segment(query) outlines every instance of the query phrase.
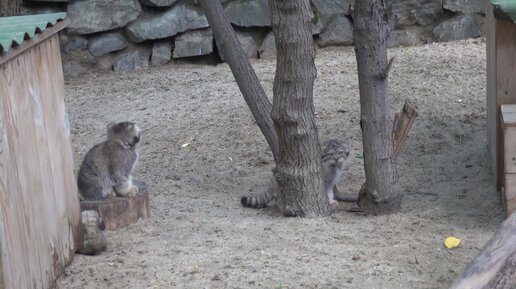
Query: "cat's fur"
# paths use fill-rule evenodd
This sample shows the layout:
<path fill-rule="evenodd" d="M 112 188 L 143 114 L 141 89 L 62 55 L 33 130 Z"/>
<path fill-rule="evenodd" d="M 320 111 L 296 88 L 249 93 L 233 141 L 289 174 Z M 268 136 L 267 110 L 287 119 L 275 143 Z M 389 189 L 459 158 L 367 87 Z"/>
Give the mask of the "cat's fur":
<path fill-rule="evenodd" d="M 107 131 L 108 135 L 106 141 L 96 145 L 88 151 L 80 167 L 78 178 L 78 187 L 82 199 L 97 199 L 114 198 L 116 195 L 124 197 L 135 196 L 138 192 L 138 188 L 133 185 L 131 173 L 138 157 L 136 149 L 140 139 L 140 130 L 137 125 L 131 122 L 120 122 L 120 123 L 108 125 Z"/>
<path fill-rule="evenodd" d="M 107 246 L 107 241 L 104 232 L 105 226 L 104 222 L 102 218 L 97 211 L 90 210 L 86 210 L 81 212 L 81 218 L 83 230 L 84 237 L 82 246 L 78 249 L 78 253 L 83 254 L 90 255 L 94 255 L 106 250 Z"/>
<path fill-rule="evenodd" d="M 325 192 L 327 193 L 330 205 L 335 205 L 337 201 L 334 192 L 334 187 L 336 190 L 336 185 L 340 179 L 344 170 L 348 164 L 349 156 L 351 149 L 351 145 L 349 141 L 344 142 L 333 139 L 326 142 L 321 156 L 322 160 L 323 173 Z M 275 178 L 272 178 L 271 182 L 268 188 L 264 193 L 254 196 L 245 196 L 241 198 L 241 203 L 244 207 L 257 208 L 262 208 L 267 206 L 274 202 L 278 201 L 277 199 L 279 188 Z"/>

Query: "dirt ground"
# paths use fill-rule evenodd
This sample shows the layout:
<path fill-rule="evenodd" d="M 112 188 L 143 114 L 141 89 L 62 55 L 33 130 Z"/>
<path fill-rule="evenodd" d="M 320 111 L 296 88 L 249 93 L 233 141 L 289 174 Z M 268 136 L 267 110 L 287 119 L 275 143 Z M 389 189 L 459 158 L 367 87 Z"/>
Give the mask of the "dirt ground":
<path fill-rule="evenodd" d="M 110 248 L 99 256 L 77 256 L 58 282 L 58 288 L 96 289 L 105 288 L 388 288 L 447 288 L 483 246 L 503 219 L 501 201 L 494 187 L 487 154 L 486 109 L 485 40 L 479 39 L 458 42 L 388 50 L 396 59 L 390 78 L 392 113 L 401 107 L 405 98 L 411 98 L 420 109 L 420 114 L 398 158 L 400 182 L 405 194 L 401 212 L 386 216 L 363 216 L 345 212 L 346 204 L 330 218 L 312 219 L 285 218 L 270 210 L 245 209 L 238 203 L 241 195 L 264 190 L 270 176 L 273 163 L 271 154 L 242 97 L 227 65 L 208 66 L 188 64 L 174 64 L 123 75 L 93 71 L 84 76 L 66 79 L 67 107 L 70 118 L 76 168 L 88 148 L 105 138 L 105 125 L 111 121 L 129 120 L 138 122 L 143 131 L 136 177 L 145 180 L 150 188 L 152 218 L 108 234 Z M 353 48 L 319 49 L 316 61 L 318 73 L 314 91 L 320 139 L 350 135 L 355 146 L 353 163 L 339 184 L 340 190 L 357 193 L 364 179 L 361 149 L 357 72 Z M 271 96 L 275 67 L 275 60 L 256 60 L 253 65 L 267 92 Z M 448 235 L 462 238 L 463 245 L 455 250 L 444 250 L 443 241 Z"/>

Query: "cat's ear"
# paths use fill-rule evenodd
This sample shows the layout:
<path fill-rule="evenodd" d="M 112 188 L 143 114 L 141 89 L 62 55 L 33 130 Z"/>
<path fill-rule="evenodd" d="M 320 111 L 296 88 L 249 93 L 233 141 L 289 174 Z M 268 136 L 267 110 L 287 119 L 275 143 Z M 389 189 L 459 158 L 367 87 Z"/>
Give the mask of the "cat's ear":
<path fill-rule="evenodd" d="M 109 122 L 107 126 L 107 132 L 108 138 L 114 133 L 114 129 L 116 125 L 116 123 L 114 122 Z"/>

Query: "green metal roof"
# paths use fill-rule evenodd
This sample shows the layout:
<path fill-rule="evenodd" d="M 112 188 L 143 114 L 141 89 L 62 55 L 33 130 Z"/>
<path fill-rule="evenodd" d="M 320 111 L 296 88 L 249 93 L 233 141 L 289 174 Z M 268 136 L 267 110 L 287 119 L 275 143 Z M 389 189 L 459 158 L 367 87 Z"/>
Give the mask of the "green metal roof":
<path fill-rule="evenodd" d="M 514 0 L 491 0 L 491 3 L 494 7 L 494 12 L 496 17 L 500 19 L 504 19 L 509 20 L 516 23 L 516 1 Z"/>
<path fill-rule="evenodd" d="M 10 48 L 20 45 L 25 40 L 31 39 L 36 33 L 41 33 L 48 27 L 54 26 L 58 21 L 66 18 L 66 12 L 59 13 L 43 14 L 22 16 L 4 17 L 0 17 L 0 54 L 8 52 Z"/>

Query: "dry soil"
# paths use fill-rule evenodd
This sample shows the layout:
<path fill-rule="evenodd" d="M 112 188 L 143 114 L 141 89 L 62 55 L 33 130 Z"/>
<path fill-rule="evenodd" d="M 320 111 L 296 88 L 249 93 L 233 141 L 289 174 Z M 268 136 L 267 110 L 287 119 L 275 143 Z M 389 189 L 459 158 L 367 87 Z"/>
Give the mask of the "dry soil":
<path fill-rule="evenodd" d="M 243 209 L 238 196 L 264 190 L 270 177 L 273 164 L 271 154 L 242 97 L 227 64 L 209 66 L 172 63 L 161 67 L 120 75 L 110 72 L 91 71 L 86 75 L 66 79 L 66 103 L 70 118 L 76 168 L 89 147 L 103 140 L 108 121 L 135 120 L 143 130 L 139 161 L 135 175 L 149 184 L 152 218 L 126 228 L 108 232 L 109 249 L 98 256 L 77 255 L 58 283 L 59 289 L 142 288 L 400 288 L 445 288 L 453 282 L 491 236 L 504 217 L 500 199 L 494 186 L 487 152 L 486 111 L 486 80 L 485 41 L 474 40 L 389 50 L 389 54 L 397 57 L 390 76 L 391 113 L 402 106 L 404 99 L 409 98 L 419 107 L 420 114 L 399 156 L 397 165 L 404 194 L 402 209 L 399 213 L 385 216 L 364 216 L 346 212 L 346 203 L 331 218 L 311 219 L 285 218 L 270 210 Z M 318 50 L 316 62 L 318 73 L 314 89 L 318 128 L 322 140 L 349 134 L 354 142 L 353 162 L 339 184 L 340 190 L 357 193 L 364 179 L 359 121 L 359 96 L 355 56 L 352 47 Z M 271 96 L 275 69 L 275 60 L 255 60 L 253 65 L 267 93 Z M 462 239 L 462 247 L 446 251 L 442 242 L 448 235 Z"/>

